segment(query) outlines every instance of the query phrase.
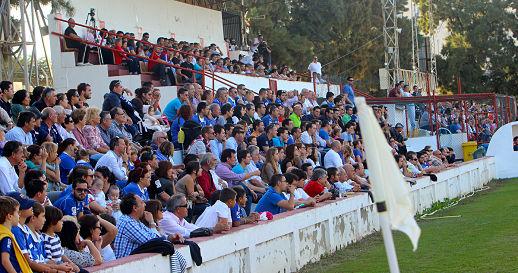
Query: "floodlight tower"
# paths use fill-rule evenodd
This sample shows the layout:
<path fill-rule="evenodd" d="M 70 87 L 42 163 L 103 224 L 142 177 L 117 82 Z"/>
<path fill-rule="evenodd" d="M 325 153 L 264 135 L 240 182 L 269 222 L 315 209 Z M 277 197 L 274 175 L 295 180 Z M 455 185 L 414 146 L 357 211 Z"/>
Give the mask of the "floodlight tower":
<path fill-rule="evenodd" d="M 44 52 L 44 59 L 50 69 L 50 64 L 48 54 L 44 46 L 43 36 L 48 34 L 48 29 L 44 15 L 40 5 L 38 1 L 30 0 L 19 0 L 19 20 L 13 19 L 12 7 L 9 1 L 1 1 L 0 6 L 0 78 L 11 80 L 15 78 L 15 73 L 19 73 L 23 74 L 23 80 L 24 88 L 28 90 L 29 86 L 38 85 L 43 79 L 47 86 L 53 75 L 47 75 L 46 72 L 38 67 L 38 57 L 36 47 L 40 42 Z M 36 33 L 39 28 L 39 34 Z"/>
<path fill-rule="evenodd" d="M 429 0 L 428 11 L 428 23 L 429 33 L 430 55 L 430 72 L 429 70 L 430 76 L 430 84 L 434 91 L 437 85 L 437 70 L 436 63 L 435 50 L 436 46 L 435 41 L 435 34 L 436 32 L 435 25 L 433 17 L 433 5 L 432 0 Z"/>
<path fill-rule="evenodd" d="M 396 8 L 397 0 L 381 0 L 383 16 L 383 23 L 384 21 L 383 29 L 384 43 L 385 53 L 384 51 L 385 61 L 384 66 L 387 73 L 389 81 L 388 80 L 389 87 L 386 92 L 392 87 L 393 87 L 400 77 L 400 69 L 399 48 L 398 37 L 401 32 L 401 29 L 397 27 L 397 19 L 402 17 L 402 14 L 398 14 Z"/>
<path fill-rule="evenodd" d="M 410 1 L 411 22 L 412 32 L 411 30 L 412 38 L 412 62 L 413 80 L 413 84 L 417 84 L 418 82 L 418 78 L 417 76 L 420 70 L 419 63 L 419 46 L 418 33 L 419 35 L 417 20 L 419 15 L 418 10 L 413 0 Z"/>

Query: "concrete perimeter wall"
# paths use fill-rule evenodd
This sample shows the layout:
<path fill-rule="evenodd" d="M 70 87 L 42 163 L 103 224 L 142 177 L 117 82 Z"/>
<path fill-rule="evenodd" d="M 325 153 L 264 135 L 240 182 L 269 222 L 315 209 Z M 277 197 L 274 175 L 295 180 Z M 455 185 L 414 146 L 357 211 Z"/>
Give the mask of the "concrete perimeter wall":
<path fill-rule="evenodd" d="M 189 248 L 177 245 L 177 250 L 187 259 L 189 273 L 209 272 L 295 272 L 307 263 L 318 261 L 322 255 L 332 253 L 379 230 L 379 224 L 376 210 L 366 194 L 352 194 L 347 198 L 323 203 L 314 208 L 300 209 L 276 216 L 272 221 L 262 222 L 256 225 L 248 225 L 234 229 L 226 234 L 194 239 L 200 246 L 204 261 L 201 266 L 194 265 L 190 257 Z M 417 179 L 411 190 L 416 212 L 421 212 L 437 201 L 462 196 L 482 187 L 495 177 L 495 161 L 493 157 L 487 157 L 461 164 L 437 174 L 438 182 L 431 182 L 428 177 Z M 137 272 L 141 268 L 147 268 L 146 272 L 169 272 L 167 259 L 155 254 L 146 254 L 126 258 L 88 269 L 91 272 L 107 273 L 112 272 Z"/>

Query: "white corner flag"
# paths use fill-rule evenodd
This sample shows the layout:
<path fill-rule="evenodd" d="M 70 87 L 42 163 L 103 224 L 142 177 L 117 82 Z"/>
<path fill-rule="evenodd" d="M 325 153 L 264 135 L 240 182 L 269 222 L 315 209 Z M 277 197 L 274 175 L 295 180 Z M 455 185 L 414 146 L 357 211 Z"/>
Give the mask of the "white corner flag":
<path fill-rule="evenodd" d="M 385 201 L 388 218 L 391 228 L 404 232 L 410 239 L 413 245 L 413 250 L 416 251 L 421 231 L 414 218 L 415 210 L 410 198 L 410 185 L 404 179 L 395 161 L 389 145 L 375 117 L 371 107 L 366 104 L 365 98 L 361 97 L 356 97 L 355 102 L 358 112 L 360 127 L 367 160 L 370 177 L 375 202 Z"/>

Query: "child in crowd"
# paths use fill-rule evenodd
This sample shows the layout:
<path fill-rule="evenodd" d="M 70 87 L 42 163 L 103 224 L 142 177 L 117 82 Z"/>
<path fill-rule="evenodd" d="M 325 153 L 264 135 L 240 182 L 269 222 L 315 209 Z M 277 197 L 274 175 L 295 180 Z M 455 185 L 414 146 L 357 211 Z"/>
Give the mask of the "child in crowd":
<path fill-rule="evenodd" d="M 155 118 L 155 109 L 153 106 L 149 105 L 145 105 L 144 108 L 144 113 L 145 111 L 144 118 L 144 126 L 149 129 L 156 131 L 160 131 L 165 132 L 169 131 L 170 127 L 166 125 L 162 125 L 160 121 L 156 116 Z"/>
<path fill-rule="evenodd" d="M 157 235 L 162 236 L 159 229 L 158 224 L 163 218 L 162 205 L 160 201 L 153 199 L 146 202 L 145 211 L 151 213 L 153 217 L 153 222 L 155 223 L 148 223 L 146 219 L 143 219 L 142 222 L 147 226 L 153 230 Z"/>
<path fill-rule="evenodd" d="M 219 200 L 216 201 L 215 204 L 210 207 L 206 208 L 202 215 L 198 218 L 195 224 L 200 227 L 213 228 L 215 233 L 231 230 L 232 223 L 232 219 L 230 209 L 234 207 L 236 203 L 236 193 L 233 189 L 229 188 L 225 188 L 220 191 L 220 195 Z"/>
<path fill-rule="evenodd" d="M 100 179 L 94 179 L 94 180 L 90 189 L 90 191 L 93 196 L 98 204 L 104 208 L 108 207 L 107 206 L 106 197 L 103 190 L 104 182 Z"/>
<path fill-rule="evenodd" d="M 45 258 L 49 263 L 62 264 L 66 264 L 72 267 L 72 272 L 80 272 L 80 269 L 65 256 L 63 254 L 63 250 L 61 245 L 61 241 L 59 237 L 55 232 L 61 232 L 63 225 L 63 215 L 60 209 L 52 206 L 45 206 L 45 223 L 41 229 L 43 233 L 42 236 L 45 253 Z"/>
<path fill-rule="evenodd" d="M 92 169 L 94 169 L 92 165 L 90 163 L 89 155 L 88 151 L 87 151 L 83 149 L 79 149 L 76 155 L 76 159 L 77 165 L 83 165 L 88 167 Z"/>
<path fill-rule="evenodd" d="M 105 202 L 107 206 L 112 208 L 112 212 L 111 216 L 115 218 L 116 222 L 122 216 L 122 212 L 120 210 L 119 205 L 121 201 L 119 198 L 120 192 L 120 188 L 116 185 L 111 185 L 108 190 L 107 194 L 109 199 Z"/>
<path fill-rule="evenodd" d="M 28 233 L 23 235 L 26 235 L 27 249 L 28 253 L 25 255 L 29 262 L 31 269 L 36 272 L 57 272 L 61 271 L 68 272 L 72 271 L 72 266 L 68 264 L 62 264 L 58 265 L 54 263 L 47 263 L 46 254 L 44 246 L 44 242 L 41 236 L 40 232 L 45 222 L 45 208 L 39 203 L 35 202 L 32 207 L 33 215 L 27 218 L 25 222 Z"/>
<path fill-rule="evenodd" d="M 30 271 L 29 265 L 24 257 L 21 249 L 16 240 L 14 235 L 11 231 L 11 229 L 19 224 L 19 212 L 20 204 L 14 199 L 10 197 L 2 197 L 0 199 L 0 241 L 1 263 L 0 270 L 11 273 L 26 272 Z"/>
<path fill-rule="evenodd" d="M 242 186 L 236 186 L 232 188 L 236 193 L 236 204 L 231 208 L 232 226 L 235 227 L 245 224 L 257 222 L 259 218 L 259 214 L 257 212 L 253 212 L 248 216 L 247 216 L 245 208 L 247 202 L 247 198 L 246 193 Z"/>

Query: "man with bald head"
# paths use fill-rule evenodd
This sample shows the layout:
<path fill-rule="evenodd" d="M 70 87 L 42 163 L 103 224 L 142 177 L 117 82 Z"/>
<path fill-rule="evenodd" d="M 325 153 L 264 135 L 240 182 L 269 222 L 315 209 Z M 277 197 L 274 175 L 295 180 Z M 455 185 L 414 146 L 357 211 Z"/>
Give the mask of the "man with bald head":
<path fill-rule="evenodd" d="M 339 153 L 342 149 L 342 145 L 340 141 L 338 140 L 334 140 L 331 144 L 331 149 L 325 154 L 324 159 L 324 166 L 326 169 L 331 167 L 340 168 L 343 166 L 343 162 L 341 157 Z"/>
<path fill-rule="evenodd" d="M 73 49 L 77 49 L 79 52 L 78 51 L 77 64 L 78 66 L 89 65 L 88 60 L 89 55 L 90 47 L 85 44 L 83 44 L 77 40 L 75 39 L 82 39 L 79 37 L 74 29 L 75 25 L 75 21 L 73 18 L 69 18 L 68 22 L 68 26 L 65 30 L 64 35 L 65 35 L 65 41 L 67 48 Z M 74 39 L 72 39 L 66 38 L 66 37 L 70 37 Z"/>

